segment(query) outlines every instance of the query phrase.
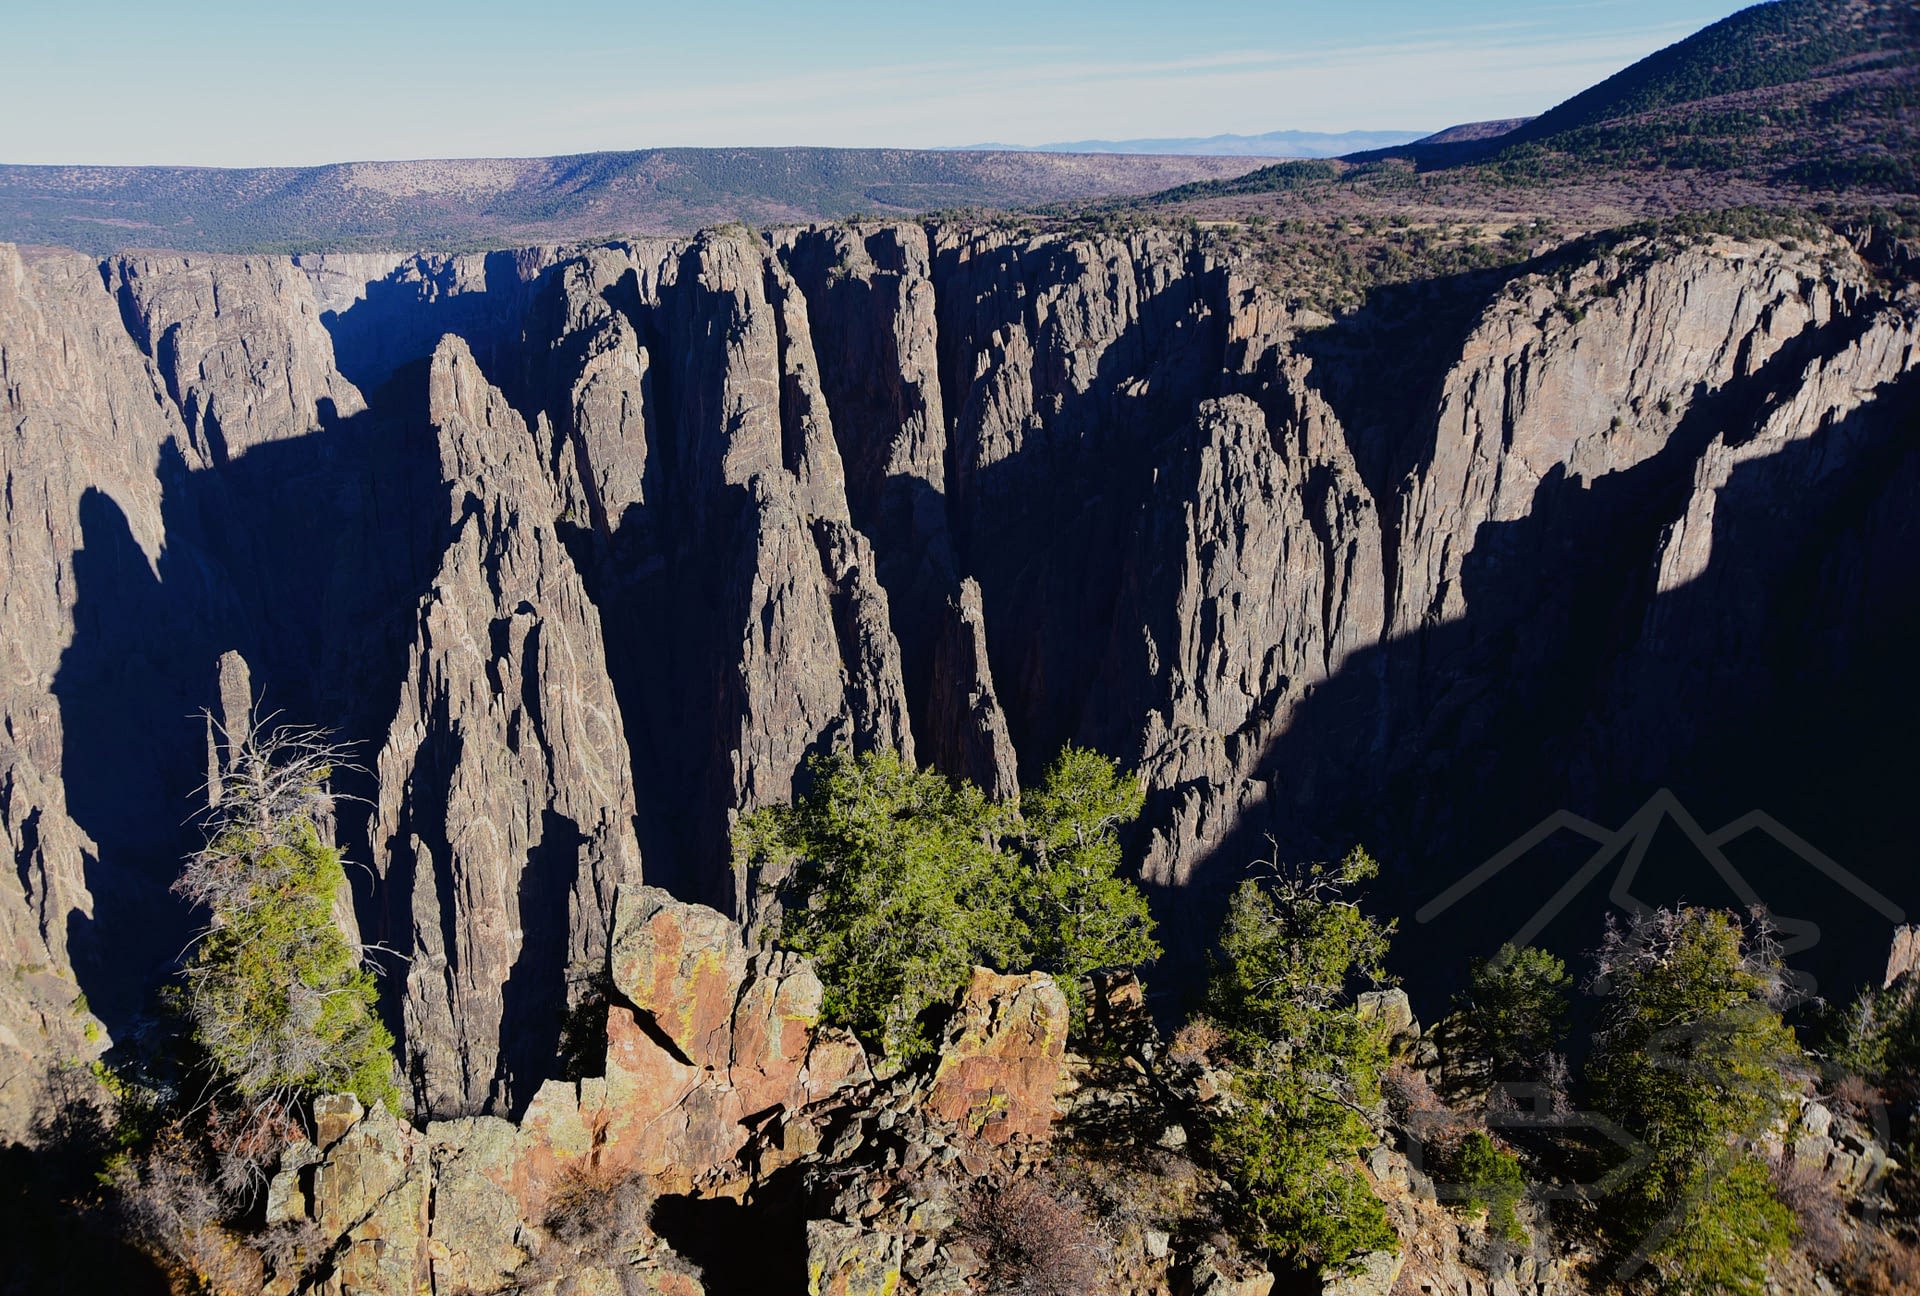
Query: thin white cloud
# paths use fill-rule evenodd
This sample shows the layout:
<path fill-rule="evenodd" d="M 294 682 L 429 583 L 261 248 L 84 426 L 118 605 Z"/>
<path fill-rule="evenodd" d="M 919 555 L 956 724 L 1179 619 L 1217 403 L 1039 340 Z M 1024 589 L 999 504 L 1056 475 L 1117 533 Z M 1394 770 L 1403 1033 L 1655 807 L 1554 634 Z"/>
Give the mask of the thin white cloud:
<path fill-rule="evenodd" d="M 988 139 L 1030 144 L 1052 139 L 1197 136 L 1277 130 L 1436 129 L 1457 121 L 1538 112 L 1695 28 L 1679 21 L 1571 40 L 1550 19 L 1551 12 L 1595 7 L 1577 3 L 1537 8 L 1514 20 L 1408 31 L 1389 41 L 1229 49 L 1156 58 L 1097 58 L 1058 43 L 959 44 L 943 56 L 896 62 L 851 49 L 761 72 L 756 64 L 684 58 L 615 45 L 535 54 L 500 64 L 378 49 L 346 80 L 321 67 L 305 78 L 259 63 L 241 63 L 216 78 L 175 80 L 151 92 L 167 101 L 165 113 L 132 113 L 103 87 L 69 103 L 49 98 L 46 87 L 0 87 L 0 160 L 289 164 L 385 157 L 536 155 L 639 147 L 801 144 L 907 147 L 962 144 Z"/>
<path fill-rule="evenodd" d="M 876 146 L 951 144 L 989 138 L 1023 142 L 1091 135 L 1117 137 L 1299 129 L 1370 129 L 1441 126 L 1469 118 L 1539 111 L 1654 49 L 1673 29 L 1651 29 L 1572 46 L 1547 40 L 1473 41 L 1459 36 L 1306 50 L 1252 50 L 1214 56 L 1155 60 L 924 61 L 869 69 L 856 77 L 808 73 L 700 85 L 663 84 L 595 98 L 558 117 L 600 146 L 832 142 Z"/>

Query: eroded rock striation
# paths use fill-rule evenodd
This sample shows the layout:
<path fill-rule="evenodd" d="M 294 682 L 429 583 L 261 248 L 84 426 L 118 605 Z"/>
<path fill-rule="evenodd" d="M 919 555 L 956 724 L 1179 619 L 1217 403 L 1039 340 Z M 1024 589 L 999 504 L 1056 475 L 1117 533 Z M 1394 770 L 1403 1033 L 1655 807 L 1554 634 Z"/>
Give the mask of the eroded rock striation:
<path fill-rule="evenodd" d="M 378 802 L 371 829 L 375 872 L 389 887 L 410 897 L 411 920 L 404 1015 L 408 1071 L 427 1114 L 517 1108 L 555 1067 L 560 1021 L 605 958 L 615 887 L 640 876 L 630 761 L 597 616 L 556 530 L 559 497 L 524 422 L 483 376 L 465 343 L 452 337 L 435 349 L 429 375 L 428 415 L 439 436 L 453 535 L 422 606 L 401 698 L 376 767 Z"/>
<path fill-rule="evenodd" d="M 1337 854 L 1362 839 L 1387 863 L 1386 903 L 1410 910 L 1556 809 L 1612 825 L 1666 785 L 1714 827 L 1760 805 L 1850 869 L 1897 857 L 1904 769 L 1877 738 L 1913 718 L 1900 649 L 1915 629 L 1920 303 L 1912 286 L 1838 241 L 1642 236 L 1561 248 L 1522 269 L 1386 293 L 1341 322 L 1299 312 L 1208 235 L 1035 236 L 935 225 L 841 227 L 456 257 L 86 258 L 0 250 L 0 444 L 7 523 L 0 550 L 0 816 L 15 867 L 0 871 L 0 940 L 22 977 L 0 985 L 0 1049 L 26 1073 L 128 1027 L 144 989 L 163 978 L 190 920 L 165 893 L 184 850 L 223 653 L 243 655 L 264 715 L 335 728 L 368 768 L 341 773 L 338 837 L 354 867 L 357 928 L 385 960 L 415 1108 L 440 1119 L 530 1114 L 562 1061 L 561 1016 L 596 1003 L 620 888 L 644 882 L 736 917 L 747 907 L 726 846 L 733 818 L 803 789 L 809 757 L 838 746 L 890 747 L 1007 795 L 1072 740 L 1140 769 L 1150 798 L 1132 845 L 1161 914 L 1171 974 L 1204 943 L 1221 890 L 1260 855 Z M 1515 926 L 1537 900 L 1502 887 L 1476 913 Z M 30 1119 L 30 1078 L 0 1090 L 6 1131 Z M 770 966 L 749 983 L 805 997 Z"/>

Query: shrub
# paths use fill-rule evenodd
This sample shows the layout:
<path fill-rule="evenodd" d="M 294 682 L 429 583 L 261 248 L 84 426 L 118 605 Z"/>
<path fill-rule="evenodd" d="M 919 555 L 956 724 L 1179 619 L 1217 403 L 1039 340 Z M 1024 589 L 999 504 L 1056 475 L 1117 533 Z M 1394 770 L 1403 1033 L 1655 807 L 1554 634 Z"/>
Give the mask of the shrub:
<path fill-rule="evenodd" d="M 1203 1064 L 1209 1062 L 1225 1040 L 1225 1036 L 1211 1019 L 1202 1015 L 1197 1015 L 1186 1022 L 1177 1030 L 1168 1047 L 1168 1056 L 1179 1062 Z"/>
<path fill-rule="evenodd" d="M 1792 1211 L 1795 1222 L 1795 1244 L 1800 1251 L 1822 1267 L 1837 1265 L 1847 1256 L 1849 1237 L 1841 1222 L 1846 1218 L 1847 1205 L 1836 1184 L 1827 1178 L 1822 1169 L 1795 1159 L 1782 1157 L 1771 1166 L 1775 1195 Z"/>
<path fill-rule="evenodd" d="M 891 752 L 838 753 L 811 761 L 812 791 L 791 807 L 770 807 L 742 820 L 734 837 L 739 866 L 784 878 L 778 941 L 814 960 L 823 983 L 825 1017 L 896 1057 L 914 1057 L 931 1047 L 918 1020 L 923 1009 L 953 994 L 976 962 L 1004 966 L 1021 945 L 1013 917 L 1013 858 L 999 845 L 1009 816 L 969 783 L 955 784 L 935 772 L 914 770 Z"/>
<path fill-rule="evenodd" d="M 1920 1247 L 1906 1239 L 1884 1233 L 1869 1240 L 1856 1280 L 1857 1290 L 1865 1296 L 1907 1296 L 1920 1287 Z"/>
<path fill-rule="evenodd" d="M 260 1291 L 263 1258 L 226 1225 L 239 1210 L 242 1201 L 214 1164 L 208 1141 L 184 1122 L 174 1122 L 142 1157 L 117 1161 L 112 1179 L 127 1234 L 157 1259 L 190 1277 L 186 1288 L 224 1294 Z"/>
<path fill-rule="evenodd" d="M 1718 1296 L 1722 1293 L 1760 1293 L 1768 1290 L 1767 1261 L 1786 1256 L 1794 1237 L 1791 1211 L 1777 1198 L 1769 1171 L 1755 1156 L 1736 1155 L 1720 1169 L 1701 1167 L 1687 1179 L 1674 1230 L 1651 1254 L 1652 1266 L 1665 1282 L 1664 1290 Z"/>
<path fill-rule="evenodd" d="M 1319 864 L 1242 883 L 1232 898 L 1207 996 L 1213 1019 L 1224 1029 L 1238 1055 L 1255 1056 L 1277 1041 L 1294 1045 L 1331 1037 L 1344 1046 L 1380 1033 L 1380 1027 L 1360 1021 L 1350 988 L 1356 978 L 1373 985 L 1389 984 L 1383 965 L 1393 925 L 1377 923 L 1347 896 L 1354 887 L 1377 874 L 1378 864 L 1358 847 L 1336 865 Z M 1352 1056 L 1352 1048 L 1341 1048 L 1341 1056 Z"/>
<path fill-rule="evenodd" d="M 1466 1136 L 1485 1127 L 1480 1115 L 1456 1110 L 1448 1105 L 1434 1089 L 1426 1073 L 1400 1061 L 1392 1064 L 1382 1073 L 1380 1085 L 1388 1115 L 1402 1130 L 1423 1161 L 1438 1167 L 1447 1165 L 1457 1158 L 1458 1148 Z"/>
<path fill-rule="evenodd" d="M 298 1290 L 311 1279 L 316 1278 L 329 1256 L 332 1241 L 316 1221 L 304 1219 L 271 1226 L 249 1238 L 248 1243 L 261 1257 L 276 1284 L 291 1290 Z"/>
<path fill-rule="evenodd" d="M 969 1198 L 959 1217 L 959 1233 L 983 1259 L 986 1291 L 1004 1296 L 1100 1296 L 1111 1291 L 1107 1243 L 1077 1198 L 1035 1177 L 1017 1179 L 1000 1188 L 978 1188 Z"/>
<path fill-rule="evenodd" d="M 654 1232 L 651 1221 L 656 1202 L 652 1182 L 639 1175 L 610 1173 L 598 1167 L 572 1168 L 563 1173 L 550 1198 L 543 1221 L 544 1241 L 513 1275 L 515 1292 L 566 1290 L 571 1283 L 603 1290 L 597 1281 L 602 1275 L 610 1277 L 624 1296 L 644 1296 L 660 1289 L 650 1281 L 650 1273 L 668 1272 L 699 1280 L 701 1271 L 665 1244 Z"/>
<path fill-rule="evenodd" d="M 1489 1234 L 1516 1245 L 1526 1244 L 1528 1236 L 1517 1215 L 1516 1206 L 1526 1196 L 1527 1178 L 1517 1155 L 1498 1145 L 1486 1132 L 1474 1131 L 1460 1142 L 1455 1168 L 1458 1183 L 1465 1191 L 1464 1203 L 1469 1211 L 1486 1213 Z"/>
<path fill-rule="evenodd" d="M 1830 1027 L 1824 1049 L 1830 1070 L 1839 1076 L 1856 1076 L 1884 1093 L 1910 1101 L 1920 1098 L 1920 997 L 1911 981 L 1883 990 L 1867 987 Z"/>

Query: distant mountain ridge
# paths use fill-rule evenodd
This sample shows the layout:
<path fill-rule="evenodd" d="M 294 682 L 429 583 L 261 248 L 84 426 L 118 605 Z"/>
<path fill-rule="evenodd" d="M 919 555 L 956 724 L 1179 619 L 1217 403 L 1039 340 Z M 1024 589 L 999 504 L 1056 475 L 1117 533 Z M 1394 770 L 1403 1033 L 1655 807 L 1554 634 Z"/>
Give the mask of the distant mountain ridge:
<path fill-rule="evenodd" d="M 1332 158 L 1359 150 L 1390 147 L 1422 139 L 1424 132 L 1407 130 L 1324 132 L 1283 130 L 1250 135 L 1222 134 L 1205 137 L 1179 137 L 1120 139 L 1091 139 L 1035 145 L 993 143 L 963 146 L 966 151 L 1175 155 L 1184 156 L 1240 156 L 1278 158 Z"/>
<path fill-rule="evenodd" d="M 951 208 L 1025 206 L 1150 193 L 1183 183 L 1229 177 L 1258 165 L 1257 159 L 822 148 L 649 149 L 529 159 L 500 158 L 348 163 L 296 168 L 0 166 L 0 241 L 65 246 L 101 255 L 133 247 L 190 251 L 454 250 L 677 233 L 739 221 L 768 225 L 831 221 L 852 215 L 899 216 Z"/>

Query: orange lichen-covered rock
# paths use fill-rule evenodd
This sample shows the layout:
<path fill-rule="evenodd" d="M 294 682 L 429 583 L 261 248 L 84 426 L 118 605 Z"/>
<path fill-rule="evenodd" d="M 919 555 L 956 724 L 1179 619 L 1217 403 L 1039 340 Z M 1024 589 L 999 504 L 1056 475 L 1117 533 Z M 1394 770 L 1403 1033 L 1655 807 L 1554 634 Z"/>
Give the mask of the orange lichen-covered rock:
<path fill-rule="evenodd" d="M 1068 1025 L 1068 1005 L 1052 978 L 1044 974 L 1003 975 L 978 967 L 961 993 L 942 1046 L 927 1103 L 936 1115 L 992 1142 L 1005 1142 L 1015 1138 L 1045 1139 L 1055 1114 L 1054 1094 L 1061 1077 Z"/>
<path fill-rule="evenodd" d="M 680 903 L 660 888 L 622 886 L 616 898 L 609 968 L 615 992 L 648 1018 L 658 1037 L 689 1065 L 710 1070 L 727 1066 L 731 1052 L 731 1029 L 737 998 L 747 977 L 748 955 L 738 927 L 722 913 L 703 906 Z"/>
<path fill-rule="evenodd" d="M 873 1078 L 864 1051 L 851 1034 L 820 1025 L 823 988 L 808 962 L 786 952 L 748 953 L 738 926 L 711 909 L 682 903 L 654 887 L 624 886 L 617 892 L 608 963 L 611 982 L 604 1075 L 543 1082 L 518 1122 L 487 1116 L 432 1122 L 421 1135 L 379 1108 L 367 1115 L 350 1096 L 325 1097 L 315 1105 L 320 1144 L 297 1156 L 276 1182 L 277 1213 L 288 1220 L 309 1217 L 344 1244 L 342 1268 L 354 1281 L 340 1291 L 412 1293 L 430 1278 L 444 1288 L 494 1292 L 511 1287 L 558 1187 L 583 1172 L 611 1182 L 629 1175 L 644 1176 L 656 1193 L 688 1192 L 699 1178 L 733 1160 L 764 1123 Z M 661 1270 L 655 1290 L 697 1292 L 681 1276 Z M 570 1276 L 587 1291 L 595 1282 L 585 1270 Z M 312 1198 L 303 1191 L 301 1174 L 313 1174 Z"/>
<path fill-rule="evenodd" d="M 738 927 L 714 910 L 677 901 L 656 887 L 623 887 L 618 895 L 609 966 L 617 1003 L 609 1009 L 605 1094 L 587 1122 L 593 1128 L 600 1162 L 654 1175 L 688 1179 L 735 1156 L 745 1144 L 756 1118 L 780 1108 L 800 1108 L 868 1074 L 864 1055 L 849 1037 L 819 1028 L 823 990 L 810 965 L 794 955 L 770 951 L 749 955 Z"/>

